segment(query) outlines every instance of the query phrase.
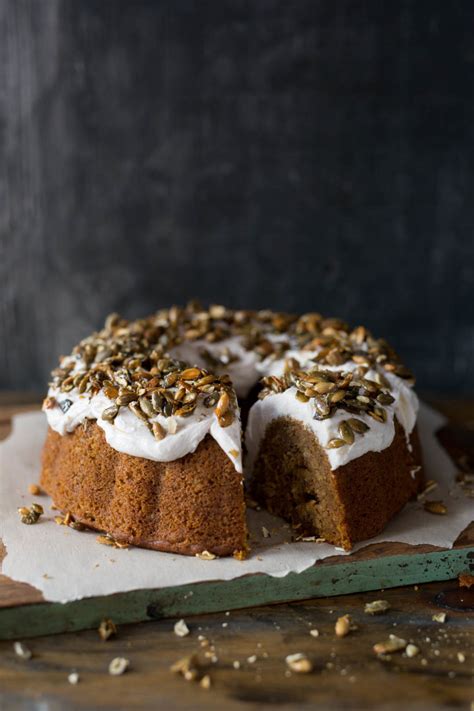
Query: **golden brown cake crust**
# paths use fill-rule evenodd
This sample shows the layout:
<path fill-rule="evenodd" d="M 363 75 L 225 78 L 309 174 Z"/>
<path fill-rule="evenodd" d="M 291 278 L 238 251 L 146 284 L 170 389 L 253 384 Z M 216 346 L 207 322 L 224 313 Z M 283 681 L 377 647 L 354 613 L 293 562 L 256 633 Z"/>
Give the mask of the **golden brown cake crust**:
<path fill-rule="evenodd" d="M 332 471 L 325 451 L 318 443 L 313 433 L 302 424 L 290 418 L 284 417 L 272 421 L 267 428 L 254 468 L 253 495 L 264 507 L 290 521 L 301 534 L 320 536 L 330 543 L 349 550 L 356 542 L 374 537 L 382 531 L 390 520 L 423 486 L 424 478 L 421 462 L 421 451 L 416 427 L 411 435 L 409 448 L 402 427 L 396 422 L 395 436 L 390 446 L 380 452 L 369 452 Z"/>
<path fill-rule="evenodd" d="M 79 521 L 94 529 L 110 533 L 116 540 L 157 550 L 193 555 L 207 551 L 218 556 L 231 555 L 246 549 L 247 536 L 242 478 L 226 454 L 209 435 L 201 442 L 195 452 L 172 462 L 157 462 L 125 454 L 112 449 L 107 443 L 103 432 L 95 422 L 87 421 L 86 426 L 79 426 L 72 433 L 61 436 L 50 428 L 44 445 L 41 485 L 61 510 L 70 513 Z"/>

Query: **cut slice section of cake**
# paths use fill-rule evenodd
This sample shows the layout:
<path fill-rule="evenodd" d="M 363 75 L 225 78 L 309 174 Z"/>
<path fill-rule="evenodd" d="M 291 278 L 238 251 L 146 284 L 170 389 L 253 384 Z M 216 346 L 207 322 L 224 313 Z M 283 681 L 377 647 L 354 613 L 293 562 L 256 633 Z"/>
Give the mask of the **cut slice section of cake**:
<path fill-rule="evenodd" d="M 201 441 L 195 451 L 173 461 L 163 462 L 128 455 L 113 449 L 106 441 L 104 433 L 96 423 L 87 420 L 71 433 L 62 436 L 50 428 L 44 448 L 41 484 L 60 510 L 71 514 L 75 520 L 90 528 L 110 534 L 114 540 L 137 546 L 196 556 L 206 551 L 216 556 L 244 555 L 247 545 L 245 510 L 241 476 L 227 455 L 209 434 Z"/>
<path fill-rule="evenodd" d="M 410 387 L 394 375 L 384 376 L 377 370 L 346 363 L 344 369 L 323 369 L 317 366 L 309 370 L 289 370 L 282 377 L 272 376 L 263 379 L 264 388 L 259 401 L 251 409 L 247 427 L 248 469 L 251 474 L 250 486 L 254 497 L 268 510 L 287 519 L 301 535 L 322 537 L 330 543 L 348 550 L 358 541 L 370 538 L 381 532 L 388 522 L 422 487 L 423 479 L 420 450 L 416 429 L 417 399 Z"/>

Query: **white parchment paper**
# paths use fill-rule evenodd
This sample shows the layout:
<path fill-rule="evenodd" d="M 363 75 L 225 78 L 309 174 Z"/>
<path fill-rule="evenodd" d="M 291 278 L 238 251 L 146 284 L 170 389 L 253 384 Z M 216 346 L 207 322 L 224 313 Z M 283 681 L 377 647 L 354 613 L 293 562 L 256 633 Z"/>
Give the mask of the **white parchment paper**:
<path fill-rule="evenodd" d="M 7 552 L 2 564 L 2 573 L 15 580 L 28 583 L 42 591 L 46 600 L 64 602 L 82 598 L 140 589 L 173 586 L 208 580 L 227 580 L 251 573 L 265 573 L 277 577 L 304 570 L 320 559 L 337 554 L 348 555 L 330 545 L 311 542 L 290 542 L 290 529 L 281 520 L 263 512 L 249 511 L 252 553 L 246 561 L 222 558 L 210 561 L 135 548 L 115 549 L 99 544 L 95 532 L 78 532 L 66 527 L 56 525 L 48 497 L 34 497 L 28 494 L 28 484 L 38 482 L 40 455 L 46 431 L 46 422 L 43 413 L 29 413 L 15 416 L 10 437 L 0 444 L 0 535 Z M 473 504 L 455 484 L 456 467 L 433 435 L 446 420 L 438 413 L 423 404 L 420 412 L 419 425 L 427 477 L 438 481 L 438 488 L 426 498 L 442 500 L 448 505 L 448 515 L 438 516 L 425 512 L 420 502 L 410 503 L 389 525 L 380 537 L 371 539 L 370 543 L 394 541 L 412 544 L 429 544 L 449 548 L 473 517 Z M 18 506 L 30 505 L 34 500 L 43 505 L 45 513 L 37 524 L 30 526 L 21 523 L 17 511 Z M 270 533 L 270 537 L 263 537 L 262 526 Z M 355 551 L 365 546 L 366 542 L 357 545 Z"/>

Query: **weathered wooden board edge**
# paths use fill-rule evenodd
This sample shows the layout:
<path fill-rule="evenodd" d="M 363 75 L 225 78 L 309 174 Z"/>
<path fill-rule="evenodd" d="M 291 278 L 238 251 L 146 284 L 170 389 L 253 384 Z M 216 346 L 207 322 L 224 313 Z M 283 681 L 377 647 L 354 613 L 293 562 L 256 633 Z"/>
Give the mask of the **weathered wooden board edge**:
<path fill-rule="evenodd" d="M 96 628 L 105 616 L 120 624 L 246 608 L 260 605 L 363 592 L 404 585 L 453 579 L 461 572 L 474 569 L 474 546 L 409 555 L 396 555 L 383 558 L 340 563 L 329 566 L 314 566 L 300 573 L 291 573 L 281 579 L 257 573 L 228 581 L 216 581 L 159 589 L 138 590 L 101 597 L 94 597 L 68 603 L 41 603 L 0 609 L 0 639 L 12 639 Z"/>

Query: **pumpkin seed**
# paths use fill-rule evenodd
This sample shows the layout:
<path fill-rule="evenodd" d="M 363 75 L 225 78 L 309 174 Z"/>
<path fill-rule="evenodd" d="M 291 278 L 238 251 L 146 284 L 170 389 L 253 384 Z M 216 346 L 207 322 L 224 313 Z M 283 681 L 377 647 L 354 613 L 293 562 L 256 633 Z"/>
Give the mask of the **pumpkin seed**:
<path fill-rule="evenodd" d="M 109 407 L 103 410 L 101 417 L 101 419 L 106 421 L 113 422 L 119 411 L 119 407 L 115 404 L 114 404 Z"/>
<path fill-rule="evenodd" d="M 385 388 L 390 389 L 391 386 L 389 381 L 388 380 L 382 373 L 378 372 L 377 372 L 374 377 L 374 378 L 377 383 Z"/>
<path fill-rule="evenodd" d="M 155 411 L 151 402 L 147 397 L 140 397 L 139 400 L 139 404 L 142 411 L 147 417 L 152 417 L 155 415 Z"/>
<path fill-rule="evenodd" d="M 350 411 L 354 410 L 359 411 L 364 411 L 364 412 L 368 410 L 369 406 L 368 404 L 358 401 L 360 400 L 350 398 L 346 398 L 344 402 L 347 409 L 351 410 Z"/>
<path fill-rule="evenodd" d="M 343 439 L 338 438 L 334 438 L 330 440 L 329 440 L 325 447 L 328 449 L 339 448 L 347 444 L 346 443 Z"/>
<path fill-rule="evenodd" d="M 154 412 L 158 414 L 161 413 L 163 406 L 164 402 L 164 398 L 163 397 L 159 392 L 155 391 L 151 393 L 151 400 Z"/>
<path fill-rule="evenodd" d="M 317 419 L 324 419 L 329 416 L 330 412 L 330 407 L 328 403 L 323 398 L 319 397 L 315 397 L 314 400 L 315 411 L 315 415 Z"/>
<path fill-rule="evenodd" d="M 370 362 L 369 358 L 365 355 L 357 354 L 352 354 L 352 359 L 355 363 L 370 366 Z"/>
<path fill-rule="evenodd" d="M 284 370 L 287 372 L 294 370 L 299 369 L 300 365 L 298 361 L 295 358 L 291 357 L 285 360 Z"/>
<path fill-rule="evenodd" d="M 359 434 L 363 434 L 370 429 L 368 425 L 360 419 L 354 418 L 349 418 L 347 421 L 352 430 Z"/>
<path fill-rule="evenodd" d="M 227 410 L 224 414 L 218 417 L 218 419 L 219 425 L 223 428 L 230 426 L 233 422 L 234 420 L 234 416 L 231 410 Z"/>
<path fill-rule="evenodd" d="M 196 402 L 198 396 L 196 392 L 188 392 L 184 397 L 182 401 L 184 404 L 192 403 Z"/>
<path fill-rule="evenodd" d="M 314 372 L 309 374 L 305 374 L 305 378 L 308 382 L 312 383 L 327 382 L 331 382 L 332 378 L 330 373 L 320 371 L 318 372 Z"/>
<path fill-rule="evenodd" d="M 424 509 L 428 512 L 439 515 L 445 515 L 447 512 L 447 508 L 445 504 L 441 501 L 424 501 Z"/>
<path fill-rule="evenodd" d="M 339 423 L 338 430 L 340 436 L 345 443 L 350 444 L 354 443 L 354 433 L 347 421 L 343 421 Z"/>
<path fill-rule="evenodd" d="M 174 396 L 174 400 L 177 402 L 180 402 L 185 396 L 187 391 L 186 390 L 184 387 L 180 387 L 177 391 Z"/>
<path fill-rule="evenodd" d="M 376 382 L 366 378 L 362 378 L 361 381 L 363 387 L 370 393 L 374 393 L 378 392 L 379 388 L 377 383 Z"/>
<path fill-rule="evenodd" d="M 228 409 L 230 404 L 230 400 L 229 396 L 225 390 L 221 394 L 216 407 L 215 412 L 218 418 L 222 417 Z"/>
<path fill-rule="evenodd" d="M 198 379 L 195 383 L 195 386 L 200 388 L 205 385 L 215 382 L 216 378 L 216 376 L 210 374 Z"/>
<path fill-rule="evenodd" d="M 135 415 L 140 419 L 143 421 L 147 422 L 148 418 L 142 410 L 138 402 L 136 400 L 134 401 L 129 403 L 129 408 L 133 413 Z"/>
<path fill-rule="evenodd" d="M 367 414 L 378 422 L 385 423 L 387 419 L 387 415 L 385 410 L 376 407 L 372 410 L 367 410 Z"/>
<path fill-rule="evenodd" d="M 300 401 L 301 402 L 306 403 L 308 402 L 310 398 L 304 393 L 299 390 L 298 389 L 295 395 L 296 399 Z"/>
<path fill-rule="evenodd" d="M 319 382 L 314 385 L 314 390 L 319 394 L 326 394 L 336 389 L 335 383 L 331 382 Z"/>
<path fill-rule="evenodd" d="M 188 381 L 196 380 L 201 374 L 201 373 L 200 369 L 196 368 L 188 368 L 181 373 L 180 378 L 180 379 Z"/>
<path fill-rule="evenodd" d="M 403 366 L 399 365 L 395 368 L 394 372 L 397 376 L 403 379 L 413 379 L 413 373 L 407 368 Z"/>
<path fill-rule="evenodd" d="M 116 399 L 115 401 L 116 405 L 121 406 L 126 406 L 130 404 L 132 402 L 136 400 L 136 394 L 134 393 L 132 394 L 127 394 L 119 395 Z"/>
<path fill-rule="evenodd" d="M 167 433 L 166 431 L 161 424 L 157 421 L 156 421 L 152 423 L 152 432 L 155 438 L 160 441 L 161 440 L 165 437 Z"/>
<path fill-rule="evenodd" d="M 165 385 L 167 388 L 171 387 L 175 385 L 180 376 L 178 372 L 175 371 L 168 374 L 167 374 L 164 380 Z"/>
<path fill-rule="evenodd" d="M 379 402 L 383 405 L 390 405 L 396 400 L 388 393 L 380 393 L 377 397 L 378 402 Z"/>
<path fill-rule="evenodd" d="M 162 413 L 165 417 L 170 418 L 173 413 L 173 407 L 172 403 L 167 400 L 166 399 L 163 405 L 162 412 Z"/>
<path fill-rule="evenodd" d="M 342 351 L 338 348 L 334 348 L 327 354 L 326 359 L 327 363 L 331 365 L 340 365 L 344 363 L 346 359 Z"/>
<path fill-rule="evenodd" d="M 78 393 L 83 394 L 86 390 L 89 383 L 89 378 L 90 378 L 89 374 L 85 374 L 81 379 L 78 385 Z"/>
<path fill-rule="evenodd" d="M 184 417 L 190 416 L 195 409 L 195 405 L 192 403 L 185 405 L 182 407 L 177 409 L 174 414 L 177 416 Z"/>

